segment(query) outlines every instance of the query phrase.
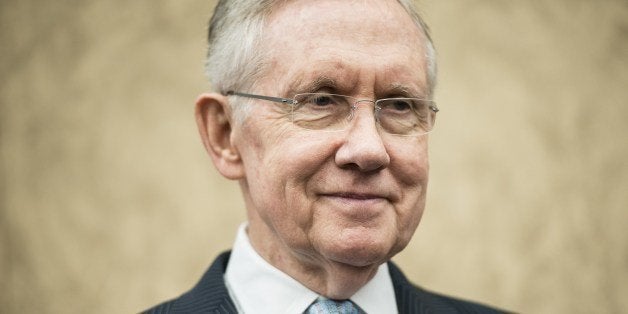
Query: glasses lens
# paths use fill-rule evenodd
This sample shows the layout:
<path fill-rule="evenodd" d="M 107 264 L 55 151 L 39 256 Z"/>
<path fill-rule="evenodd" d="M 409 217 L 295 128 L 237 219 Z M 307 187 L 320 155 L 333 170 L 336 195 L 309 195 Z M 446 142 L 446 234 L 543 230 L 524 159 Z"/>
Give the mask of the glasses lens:
<path fill-rule="evenodd" d="M 403 135 L 421 135 L 431 131 L 434 123 L 435 113 L 432 109 L 433 103 L 432 101 L 414 98 L 393 98 L 389 99 L 382 99 L 377 101 L 376 105 L 379 109 L 377 114 L 379 122 L 382 128 L 389 133 Z"/>
<path fill-rule="evenodd" d="M 292 112 L 292 121 L 297 125 L 307 129 L 324 130 L 340 130 L 346 127 L 351 111 L 351 106 L 346 96 L 323 93 L 306 93 L 304 94 L 299 94 L 294 97 L 295 101 Z"/>
<path fill-rule="evenodd" d="M 295 95 L 291 118 L 294 124 L 307 129 L 332 131 L 346 129 L 352 117 L 353 104 L 359 100 L 347 96 L 324 93 L 305 93 Z M 383 130 L 387 133 L 401 135 L 421 135 L 431 131 L 434 123 L 435 113 L 433 101 L 414 98 L 390 98 L 378 100 L 375 105 L 376 111 L 376 118 Z"/>

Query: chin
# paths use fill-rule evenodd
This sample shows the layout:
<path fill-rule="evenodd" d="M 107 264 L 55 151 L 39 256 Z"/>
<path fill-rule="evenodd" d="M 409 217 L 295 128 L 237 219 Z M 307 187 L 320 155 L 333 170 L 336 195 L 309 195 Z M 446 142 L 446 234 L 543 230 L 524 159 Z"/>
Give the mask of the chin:
<path fill-rule="evenodd" d="M 334 245 L 334 246 L 327 249 L 325 253 L 330 260 L 355 267 L 364 267 L 374 265 L 379 265 L 387 261 L 393 255 L 392 248 L 395 246 L 386 241 L 379 242 L 373 241 L 363 241 L 369 239 L 358 239 L 360 240 L 333 242 L 328 243 Z"/>
<path fill-rule="evenodd" d="M 385 259 L 382 259 L 381 256 L 365 256 L 359 255 L 337 254 L 339 255 L 334 255 L 328 258 L 332 261 L 341 264 L 348 266 L 358 268 L 362 268 L 372 266 L 378 266 L 385 262 Z"/>

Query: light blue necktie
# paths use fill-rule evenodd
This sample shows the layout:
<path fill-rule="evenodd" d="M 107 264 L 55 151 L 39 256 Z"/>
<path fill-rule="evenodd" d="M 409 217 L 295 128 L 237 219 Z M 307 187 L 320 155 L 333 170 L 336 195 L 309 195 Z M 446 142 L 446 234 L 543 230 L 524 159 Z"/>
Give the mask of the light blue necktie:
<path fill-rule="evenodd" d="M 304 314 L 363 314 L 364 312 L 359 309 L 354 303 L 349 300 L 333 300 L 319 297 L 313 304 L 308 307 Z"/>

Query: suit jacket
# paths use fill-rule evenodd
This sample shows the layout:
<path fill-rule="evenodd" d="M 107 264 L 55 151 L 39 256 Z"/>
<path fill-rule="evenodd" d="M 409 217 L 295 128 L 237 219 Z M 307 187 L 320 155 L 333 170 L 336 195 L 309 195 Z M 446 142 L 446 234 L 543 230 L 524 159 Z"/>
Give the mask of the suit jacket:
<path fill-rule="evenodd" d="M 223 278 L 231 252 L 226 252 L 219 255 L 195 287 L 178 298 L 165 302 L 143 312 L 145 314 L 205 313 L 225 314 L 237 313 L 236 307 L 230 297 Z M 389 261 L 388 265 L 394 288 L 398 310 L 400 314 L 410 313 L 425 314 L 431 313 L 438 314 L 460 313 L 479 314 L 506 313 L 506 312 L 475 303 L 433 293 L 415 286 L 409 282 L 396 265 Z M 372 314 L 381 314 L 379 313 L 368 313 Z"/>

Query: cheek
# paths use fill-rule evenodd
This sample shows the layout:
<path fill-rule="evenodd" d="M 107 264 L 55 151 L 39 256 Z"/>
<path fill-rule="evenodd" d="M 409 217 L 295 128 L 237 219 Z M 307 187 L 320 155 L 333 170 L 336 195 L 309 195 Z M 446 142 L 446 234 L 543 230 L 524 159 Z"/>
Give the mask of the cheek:
<path fill-rule="evenodd" d="M 419 223 L 422 217 L 425 206 L 425 189 L 421 189 L 423 190 L 418 193 L 412 195 L 409 199 L 408 206 L 404 208 L 406 208 L 405 212 L 400 214 L 400 226 L 399 230 L 402 238 L 410 239 Z"/>
<path fill-rule="evenodd" d="M 303 202 L 311 202 L 315 196 L 311 190 L 311 186 L 316 180 L 319 174 L 323 173 L 328 165 L 330 160 L 333 160 L 333 146 L 327 141 L 316 136 L 306 136 L 311 133 L 305 133 L 305 135 L 291 137 L 286 139 L 282 146 L 281 150 L 277 152 L 281 156 L 277 156 L 276 160 L 272 161 L 268 161 L 276 164 L 284 179 L 283 186 L 285 194 L 292 207 L 296 210 L 308 210 L 309 204 Z"/>
<path fill-rule="evenodd" d="M 395 150 L 396 154 L 391 156 L 391 171 L 395 177 L 399 185 L 402 192 L 402 198 L 397 210 L 400 237 L 409 239 L 414 232 L 422 216 L 425 204 L 429 172 L 429 166 L 427 148 L 427 142 L 424 141 L 419 144 L 414 146 L 406 145 Z"/>
<path fill-rule="evenodd" d="M 415 193 L 419 192 L 424 195 L 428 181 L 429 171 L 429 165 L 427 139 L 421 139 L 419 143 L 414 145 L 398 145 L 389 149 L 391 160 L 390 167 L 402 189 Z"/>
<path fill-rule="evenodd" d="M 320 172 L 326 163 L 333 155 L 333 148 L 329 140 L 308 132 L 295 132 L 289 127 L 256 127 L 253 123 L 242 128 L 242 145 L 241 155 L 245 167 L 247 184 L 256 209 L 264 211 L 268 211 L 270 215 L 280 215 L 285 218 L 283 223 L 293 222 L 299 225 L 305 225 L 309 223 L 310 216 L 309 209 L 309 202 L 313 196 L 309 194 L 308 185 L 316 173 Z"/>
<path fill-rule="evenodd" d="M 294 136 L 286 138 L 270 150 L 267 150 L 261 165 L 266 169 L 258 171 L 259 175 L 264 176 L 257 182 L 264 183 L 264 187 L 256 187 L 258 194 L 250 193 L 259 200 L 255 205 L 264 217 L 266 224 L 272 228 L 290 247 L 308 251 L 312 248 L 309 235 L 315 220 L 316 195 L 313 191 L 318 175 L 325 172 L 333 155 L 333 151 L 328 142 L 312 136 Z"/>

